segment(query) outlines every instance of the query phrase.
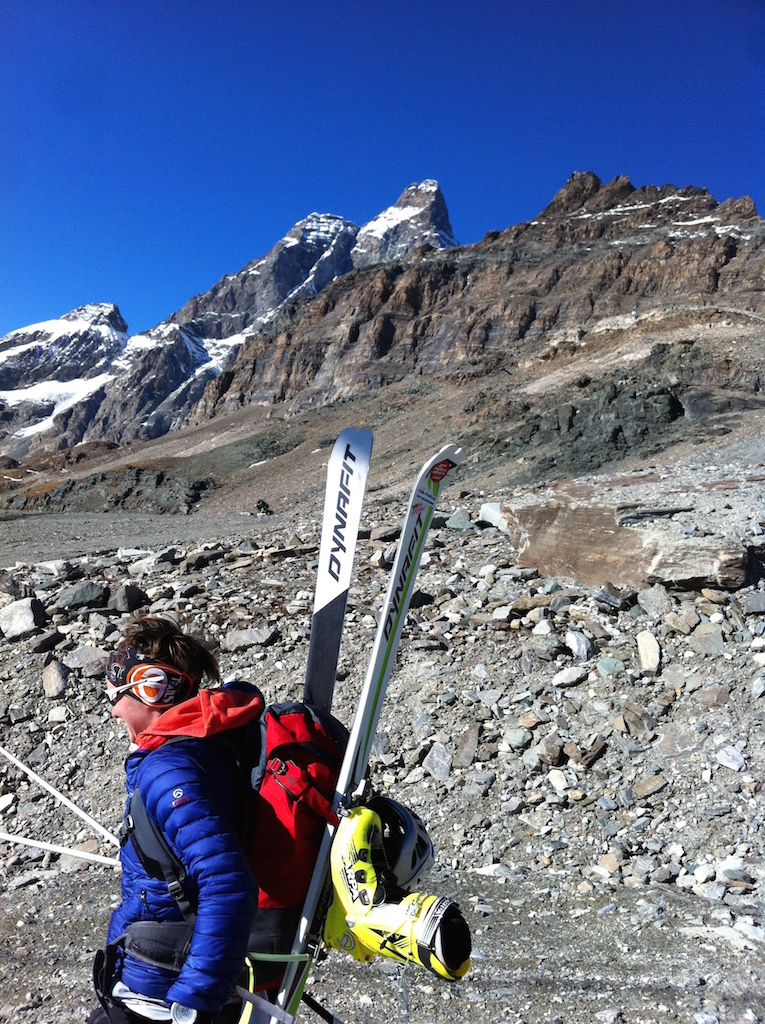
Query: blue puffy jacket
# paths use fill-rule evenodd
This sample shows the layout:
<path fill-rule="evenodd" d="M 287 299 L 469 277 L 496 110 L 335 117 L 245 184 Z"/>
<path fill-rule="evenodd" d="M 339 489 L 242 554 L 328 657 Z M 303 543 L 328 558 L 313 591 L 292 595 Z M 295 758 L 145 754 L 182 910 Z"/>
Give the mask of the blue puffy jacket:
<path fill-rule="evenodd" d="M 262 711 L 262 696 L 253 688 L 245 692 L 226 689 L 207 691 L 162 715 L 156 728 L 138 737 L 139 747 L 126 758 L 126 784 L 129 797 L 138 787 L 147 813 L 158 826 L 187 872 L 184 890 L 197 911 L 190 952 L 179 975 L 123 954 L 115 977 L 135 992 L 215 1013 L 227 1001 L 243 967 L 252 914 L 257 902 L 257 885 L 236 835 L 243 804 L 242 784 L 227 746 L 202 738 L 242 724 Z M 113 913 L 107 937 L 110 943 L 122 936 L 129 925 L 138 921 L 181 921 L 183 917 L 165 882 L 146 874 L 131 842 L 122 849 L 122 902 Z M 188 737 L 182 742 L 165 742 L 176 735 Z"/>

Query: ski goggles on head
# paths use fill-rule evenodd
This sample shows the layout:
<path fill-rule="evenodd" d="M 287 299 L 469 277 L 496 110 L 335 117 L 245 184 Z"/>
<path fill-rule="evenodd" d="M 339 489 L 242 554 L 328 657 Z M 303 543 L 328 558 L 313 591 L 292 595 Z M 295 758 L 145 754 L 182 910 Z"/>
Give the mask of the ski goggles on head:
<path fill-rule="evenodd" d="M 192 695 L 196 688 L 194 680 L 188 673 L 167 664 L 157 661 L 127 645 L 122 645 L 113 652 L 107 664 L 106 677 L 113 687 L 105 690 L 106 697 L 113 706 L 125 694 L 149 706 L 168 707 L 185 700 Z"/>
<path fill-rule="evenodd" d="M 109 688 L 108 685 L 103 694 L 112 706 L 116 704 L 132 687 L 132 683 L 124 686 Z"/>

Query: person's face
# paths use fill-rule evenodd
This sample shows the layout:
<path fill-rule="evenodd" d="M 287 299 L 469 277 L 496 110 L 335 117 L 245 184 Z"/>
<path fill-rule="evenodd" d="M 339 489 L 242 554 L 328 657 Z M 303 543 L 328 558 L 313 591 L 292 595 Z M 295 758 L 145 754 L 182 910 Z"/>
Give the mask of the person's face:
<path fill-rule="evenodd" d="M 160 715 L 164 709 L 160 710 L 146 705 L 140 700 L 130 696 L 126 693 L 118 693 L 111 697 L 115 689 L 109 680 L 107 681 L 106 690 L 107 697 L 112 703 L 111 716 L 124 722 L 127 728 L 128 736 L 131 743 L 135 742 L 137 736 L 152 724 Z"/>

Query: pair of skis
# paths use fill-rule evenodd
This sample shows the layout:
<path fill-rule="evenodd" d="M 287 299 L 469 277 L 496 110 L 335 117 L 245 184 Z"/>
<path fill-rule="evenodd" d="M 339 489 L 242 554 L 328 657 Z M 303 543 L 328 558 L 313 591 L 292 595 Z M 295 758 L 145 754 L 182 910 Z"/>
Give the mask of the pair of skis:
<path fill-rule="evenodd" d="M 339 436 L 330 459 L 304 695 L 305 703 L 330 712 L 353 561 L 372 446 L 372 431 L 348 429 Z M 363 783 L 382 707 L 436 501 L 443 486 L 453 478 L 463 459 L 462 448 L 449 444 L 424 464 L 413 487 L 362 691 L 340 773 L 332 807 L 351 807 Z M 323 923 L 327 907 L 322 903 L 327 894 L 330 850 L 334 830 L 327 826 L 271 1023 L 283 1024 L 295 1016 L 315 953 L 320 945 Z"/>

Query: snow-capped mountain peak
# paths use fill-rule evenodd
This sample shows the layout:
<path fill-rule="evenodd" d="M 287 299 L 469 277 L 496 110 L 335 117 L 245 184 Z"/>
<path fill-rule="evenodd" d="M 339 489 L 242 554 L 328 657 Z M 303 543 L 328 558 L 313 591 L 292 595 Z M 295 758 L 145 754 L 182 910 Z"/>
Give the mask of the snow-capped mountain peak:
<path fill-rule="evenodd" d="M 114 357 L 125 348 L 128 340 L 127 325 L 115 304 L 91 304 L 76 309 L 56 319 L 41 322 L 12 332 L 0 339 L 0 393 L 54 378 L 58 380 L 69 380 L 92 377 L 108 368 Z"/>
<path fill-rule="evenodd" d="M 82 306 L 59 318 L 16 331 L 0 339 L 0 423 L 0 454 L 23 455 L 34 445 L 45 448 L 55 428 L 55 447 L 103 438 L 116 441 L 158 436 L 179 425 L 204 391 L 205 386 L 231 362 L 247 337 L 261 330 L 286 303 L 317 296 L 330 282 L 358 267 L 404 257 L 422 245 L 440 249 L 454 244 L 444 199 L 435 180 L 409 186 L 395 204 L 361 228 L 340 216 L 315 212 L 295 224 L 271 250 L 234 274 L 226 275 L 206 293 L 194 297 L 174 315 L 149 330 L 131 337 L 116 305 L 94 303 Z"/>
<path fill-rule="evenodd" d="M 436 181 L 427 179 L 419 184 L 413 184 L 405 190 L 394 205 L 389 207 L 359 230 L 351 258 L 354 267 L 402 258 L 418 246 L 428 245 L 436 249 L 447 248 L 458 244 L 453 235 L 444 198 Z"/>

